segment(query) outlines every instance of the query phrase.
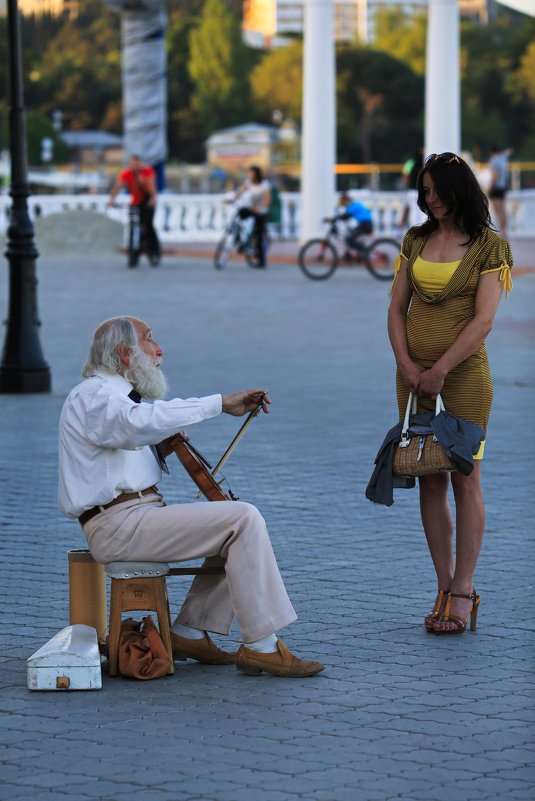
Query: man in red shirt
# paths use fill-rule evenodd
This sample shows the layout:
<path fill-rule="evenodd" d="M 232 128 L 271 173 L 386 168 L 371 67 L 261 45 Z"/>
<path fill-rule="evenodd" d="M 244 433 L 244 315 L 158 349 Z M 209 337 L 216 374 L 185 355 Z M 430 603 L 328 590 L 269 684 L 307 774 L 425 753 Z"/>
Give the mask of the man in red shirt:
<path fill-rule="evenodd" d="M 155 171 L 149 166 L 143 165 L 141 158 L 137 155 L 133 155 L 130 160 L 130 166 L 122 171 L 118 176 L 113 186 L 110 194 L 109 205 L 113 207 L 117 195 L 121 188 L 126 188 L 131 194 L 131 206 L 139 209 L 140 223 L 144 234 L 147 252 L 151 264 L 156 267 L 160 260 L 160 244 L 153 223 L 157 193 L 155 179 Z"/>

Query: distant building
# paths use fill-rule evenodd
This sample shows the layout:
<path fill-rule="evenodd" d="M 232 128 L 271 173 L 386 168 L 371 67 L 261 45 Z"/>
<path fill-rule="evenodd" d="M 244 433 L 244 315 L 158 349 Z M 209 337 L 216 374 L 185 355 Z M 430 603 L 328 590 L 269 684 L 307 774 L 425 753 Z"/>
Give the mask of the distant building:
<path fill-rule="evenodd" d="M 240 172 L 252 165 L 257 165 L 267 170 L 272 170 L 280 164 L 298 158 L 299 140 L 299 135 L 294 126 L 290 124 L 283 125 L 279 128 L 273 126 L 250 123 L 221 130 L 214 133 L 206 140 L 207 162 L 211 168 L 217 168 L 230 174 Z"/>
<path fill-rule="evenodd" d="M 270 48 L 286 43 L 288 36 L 302 33 L 304 11 L 303 0 L 243 0 L 243 28 L 244 40 L 253 47 Z M 357 40 L 364 42 L 374 41 L 374 18 L 378 10 L 385 8 L 398 8 L 409 14 L 423 11 L 427 8 L 428 0 L 333 0 L 333 24 L 335 41 L 351 42 Z M 486 25 L 495 12 L 496 0 L 458 0 L 461 14 L 471 17 Z"/>
<path fill-rule="evenodd" d="M 121 164 L 123 160 L 123 140 L 120 136 L 103 131 L 95 130 L 80 130 L 78 131 L 62 131 L 61 136 L 69 150 L 69 155 L 72 162 L 81 166 L 97 166 L 105 164 Z"/>
<path fill-rule="evenodd" d="M 262 48 L 269 48 L 286 43 L 288 35 L 300 34 L 303 30 L 303 0 L 244 0 L 243 9 L 243 22 L 242 26 L 245 40 L 250 46 Z M 334 0 L 334 35 L 336 41 L 351 41 L 355 39 L 357 33 L 358 19 L 358 7 L 360 0 Z"/>
<path fill-rule="evenodd" d="M 78 12 L 78 0 L 18 0 L 18 7 L 20 12 L 26 16 L 48 14 L 56 16 L 66 13 L 72 16 L 76 16 Z"/>

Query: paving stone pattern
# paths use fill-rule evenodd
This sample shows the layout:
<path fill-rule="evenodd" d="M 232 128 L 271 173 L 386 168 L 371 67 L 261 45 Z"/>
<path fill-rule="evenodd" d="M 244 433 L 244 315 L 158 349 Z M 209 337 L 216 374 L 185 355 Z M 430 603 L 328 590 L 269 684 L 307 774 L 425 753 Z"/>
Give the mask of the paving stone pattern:
<path fill-rule="evenodd" d="M 53 394 L 1 398 L 0 534 L 3 643 L 0 676 L 2 727 L 1 797 L 13 801 L 114 800 L 137 801 L 490 801 L 533 798 L 532 721 L 533 474 L 535 377 L 533 367 L 535 281 L 532 273 L 518 277 L 508 303 L 502 302 L 489 344 L 495 382 L 495 399 L 484 466 L 488 524 L 476 585 L 482 597 L 478 633 L 446 638 L 426 634 L 421 621 L 435 599 L 433 573 L 420 526 L 416 491 L 398 491 L 393 508 L 375 507 L 363 498 L 376 450 L 396 416 L 392 358 L 384 329 L 389 287 L 359 269 L 343 269 L 327 282 L 310 282 L 293 266 L 275 265 L 263 272 L 238 264 L 217 273 L 206 260 L 166 258 L 160 268 L 126 269 L 123 256 L 85 253 L 42 257 L 38 264 L 42 345 L 53 374 Z M 93 328 L 104 318 L 128 312 L 147 319 L 166 352 L 165 366 L 174 393 L 186 397 L 259 385 L 269 387 L 273 401 L 271 416 L 255 421 L 225 469 L 235 494 L 258 505 L 267 519 L 280 565 L 300 620 L 282 633 L 291 649 L 326 663 L 328 669 L 316 678 L 295 680 L 244 677 L 233 668 L 177 663 L 175 676 L 147 683 L 104 677 L 101 692 L 29 692 L 26 688 L 26 659 L 68 622 L 67 550 L 85 546 L 79 525 L 62 518 L 56 507 L 56 429 L 63 398 L 77 380 Z M 225 416 L 190 430 L 193 441 L 208 457 L 217 458 L 238 428 L 238 420 Z M 162 485 L 168 501 L 193 500 L 193 485 L 177 463 Z M 173 610 L 179 606 L 187 584 L 178 578 L 169 582 Z M 0 277 L 0 311 L 6 316 L 7 269 Z"/>

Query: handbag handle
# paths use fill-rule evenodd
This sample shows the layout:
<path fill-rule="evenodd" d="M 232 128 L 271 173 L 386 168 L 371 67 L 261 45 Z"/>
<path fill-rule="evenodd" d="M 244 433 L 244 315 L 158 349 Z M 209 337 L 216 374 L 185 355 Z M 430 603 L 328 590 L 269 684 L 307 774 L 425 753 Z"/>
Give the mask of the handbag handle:
<path fill-rule="evenodd" d="M 411 392 L 410 391 L 407 403 L 401 434 L 401 441 L 408 444 L 409 440 L 409 433 L 410 414 L 416 414 L 417 410 L 417 395 Z M 436 398 L 435 409 L 435 417 L 442 411 L 445 411 L 445 407 L 441 396 L 439 393 Z"/>

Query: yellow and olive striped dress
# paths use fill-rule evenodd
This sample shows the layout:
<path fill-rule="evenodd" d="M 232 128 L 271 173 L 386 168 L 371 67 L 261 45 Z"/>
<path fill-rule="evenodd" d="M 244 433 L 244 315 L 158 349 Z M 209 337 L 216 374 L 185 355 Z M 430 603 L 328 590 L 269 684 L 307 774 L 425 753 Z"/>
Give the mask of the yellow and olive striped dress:
<path fill-rule="evenodd" d="M 451 262 L 438 265 L 421 259 L 420 253 L 427 239 L 411 228 L 404 238 L 401 254 L 407 259 L 407 274 L 412 296 L 406 322 L 409 355 L 414 362 L 429 369 L 449 348 L 466 325 L 474 318 L 476 293 L 480 274 L 497 271 L 508 292 L 512 287 L 510 274 L 512 259 L 509 242 L 488 229 L 482 233 L 459 262 Z M 484 342 L 477 351 L 448 374 L 441 393 L 447 410 L 486 429 L 492 404 L 493 390 L 486 349 Z M 395 378 L 400 419 L 404 416 L 409 391 L 398 372 Z M 434 401 L 429 397 L 420 397 L 418 401 L 418 411 L 434 411 Z"/>

